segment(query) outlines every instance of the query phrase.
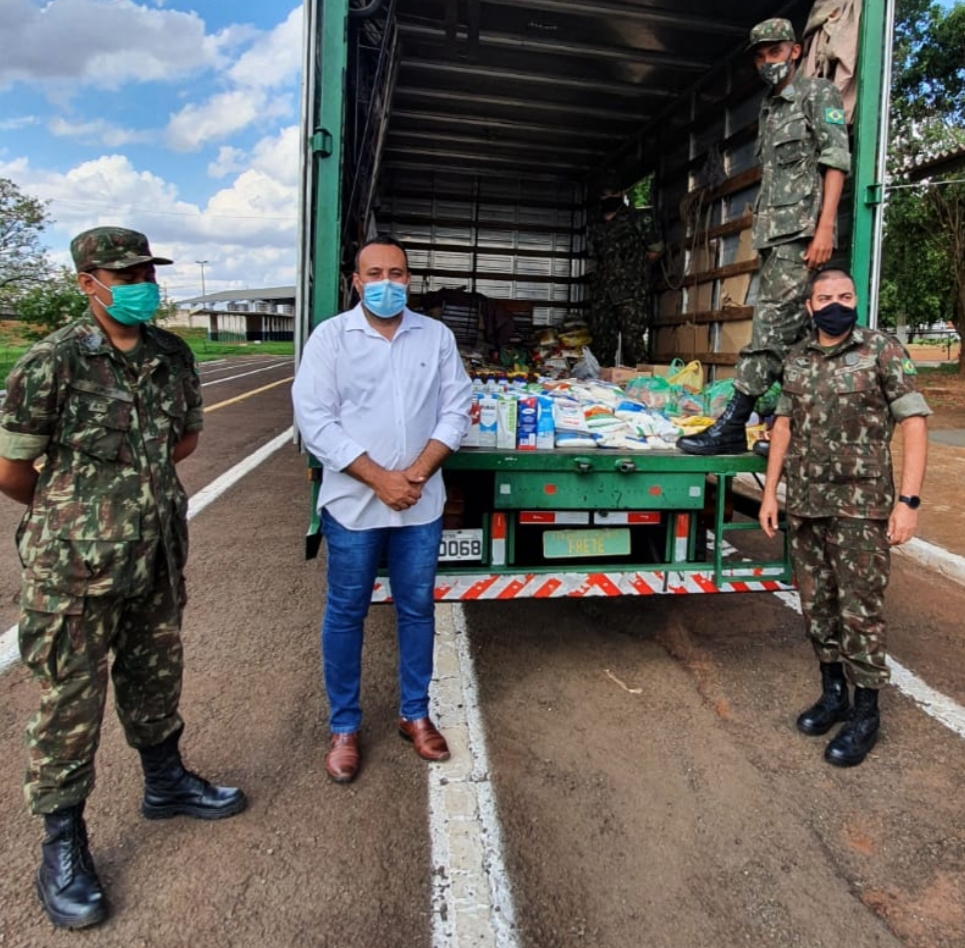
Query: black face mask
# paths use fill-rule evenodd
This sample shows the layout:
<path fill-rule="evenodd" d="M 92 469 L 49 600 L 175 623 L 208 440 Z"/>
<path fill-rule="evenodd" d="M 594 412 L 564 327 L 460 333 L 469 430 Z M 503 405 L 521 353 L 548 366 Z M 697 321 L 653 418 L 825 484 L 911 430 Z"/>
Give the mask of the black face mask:
<path fill-rule="evenodd" d="M 601 208 L 604 214 L 607 214 L 615 212 L 626 205 L 623 198 L 618 196 L 614 196 L 601 199 Z"/>
<path fill-rule="evenodd" d="M 831 338 L 842 336 L 851 331 L 857 322 L 857 310 L 835 302 L 813 312 L 813 320 L 816 327 Z"/>

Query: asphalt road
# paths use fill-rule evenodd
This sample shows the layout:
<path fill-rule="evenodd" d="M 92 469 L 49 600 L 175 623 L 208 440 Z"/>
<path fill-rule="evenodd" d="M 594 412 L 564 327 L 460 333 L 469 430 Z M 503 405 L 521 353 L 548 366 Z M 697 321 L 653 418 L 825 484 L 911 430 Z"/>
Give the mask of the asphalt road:
<path fill-rule="evenodd" d="M 964 741 L 894 687 L 883 695 L 884 737 L 863 767 L 841 772 L 822 762 L 823 740 L 803 738 L 793 728 L 794 715 L 815 696 L 816 668 L 797 614 L 776 596 L 752 595 L 473 604 L 458 615 L 462 646 L 473 662 L 488 759 L 477 778 L 494 790 L 502 843 L 501 862 L 487 862 L 483 884 L 506 884 L 516 923 L 493 937 L 484 926 L 447 941 L 452 920 L 433 898 L 449 869 L 438 861 L 430 790 L 449 779 L 424 765 L 395 733 L 395 646 L 391 609 L 373 608 L 367 628 L 364 681 L 364 769 L 355 784 L 336 787 L 324 777 L 325 707 L 320 683 L 317 630 L 324 599 L 323 563 L 302 560 L 308 489 L 301 457 L 285 445 L 192 519 L 183 744 L 189 764 L 217 780 L 243 786 L 252 800 L 247 813 L 224 823 L 146 822 L 139 816 L 140 771 L 109 707 L 98 762 L 98 786 L 88 806 L 93 853 L 109 892 L 114 914 L 104 926 L 83 934 L 57 932 L 46 922 L 32 891 L 41 828 L 21 802 L 22 730 L 35 701 L 35 687 L 19 665 L 0 675 L 0 947 L 115 946 L 418 948 L 425 946 L 728 948 L 739 946 L 962 948 L 965 944 Z M 893 653 L 921 679 L 965 706 L 965 647 L 960 633 L 965 591 L 906 560 L 897 560 L 888 605 Z M 281 384 L 209 412 L 199 452 L 182 465 L 186 488 L 194 495 L 290 426 L 288 385 Z M 0 501 L 0 634 L 16 622 L 15 503 Z M 205 387 L 209 408 L 288 377 L 291 365 Z M 206 383 L 241 374 L 234 364 L 204 370 Z M 483 898 L 470 886 L 460 893 L 462 909 Z"/>

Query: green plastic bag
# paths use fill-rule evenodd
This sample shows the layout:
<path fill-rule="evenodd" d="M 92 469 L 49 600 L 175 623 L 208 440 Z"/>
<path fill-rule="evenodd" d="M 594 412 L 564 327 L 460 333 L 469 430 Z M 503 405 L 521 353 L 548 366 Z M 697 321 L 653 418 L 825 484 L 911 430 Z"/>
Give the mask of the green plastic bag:
<path fill-rule="evenodd" d="M 628 396 L 637 400 L 649 408 L 671 414 L 676 410 L 677 389 L 662 377 L 641 376 L 631 380 L 624 386 L 624 390 Z"/>
<path fill-rule="evenodd" d="M 725 379 L 708 384 L 704 390 L 704 398 L 708 416 L 714 418 L 719 417 L 732 399 L 734 392 L 734 379 Z"/>

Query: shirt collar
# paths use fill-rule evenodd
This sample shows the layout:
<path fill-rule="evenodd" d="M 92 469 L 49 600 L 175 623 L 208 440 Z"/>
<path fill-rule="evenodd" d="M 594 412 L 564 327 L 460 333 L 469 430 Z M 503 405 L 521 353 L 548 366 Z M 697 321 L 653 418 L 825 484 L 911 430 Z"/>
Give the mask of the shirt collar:
<path fill-rule="evenodd" d="M 829 356 L 835 356 L 849 349 L 859 347 L 867 341 L 867 335 L 863 327 L 856 325 L 852 330 L 848 337 L 831 349 L 827 349 L 819 344 L 816 329 L 812 329 L 812 334 L 806 348 L 819 352 L 824 355 Z"/>
<path fill-rule="evenodd" d="M 346 331 L 359 331 L 374 337 L 383 338 L 369 322 L 365 314 L 361 303 L 359 303 L 348 313 Z M 396 331 L 394 338 L 411 330 L 422 328 L 421 323 L 416 314 L 406 306 L 403 310 L 403 318 Z"/>

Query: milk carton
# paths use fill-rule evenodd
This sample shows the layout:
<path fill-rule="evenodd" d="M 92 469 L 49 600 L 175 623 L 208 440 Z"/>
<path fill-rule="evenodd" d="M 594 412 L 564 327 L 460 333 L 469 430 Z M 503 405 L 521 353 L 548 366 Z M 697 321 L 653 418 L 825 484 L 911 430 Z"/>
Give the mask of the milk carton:
<path fill-rule="evenodd" d="M 479 400 L 480 417 L 479 428 L 479 446 L 495 448 L 497 444 L 497 435 L 498 421 L 497 412 L 498 400 L 493 394 L 482 394 Z"/>
<path fill-rule="evenodd" d="M 462 447 L 479 447 L 480 443 L 480 423 L 481 411 L 480 400 L 481 396 L 472 398 L 470 405 L 469 414 L 470 423 L 465 436 L 462 442 Z"/>
<path fill-rule="evenodd" d="M 537 396 L 524 396 L 518 400 L 518 420 L 517 445 L 519 450 L 535 450 L 537 445 L 538 401 Z"/>
<path fill-rule="evenodd" d="M 552 450 L 555 445 L 555 436 L 553 412 L 553 399 L 548 396 L 537 396 L 537 415 L 536 448 L 540 450 Z"/>
<path fill-rule="evenodd" d="M 517 400 L 511 397 L 503 395 L 497 400 L 497 447 L 501 449 L 516 449 L 517 443 L 518 409 Z"/>

